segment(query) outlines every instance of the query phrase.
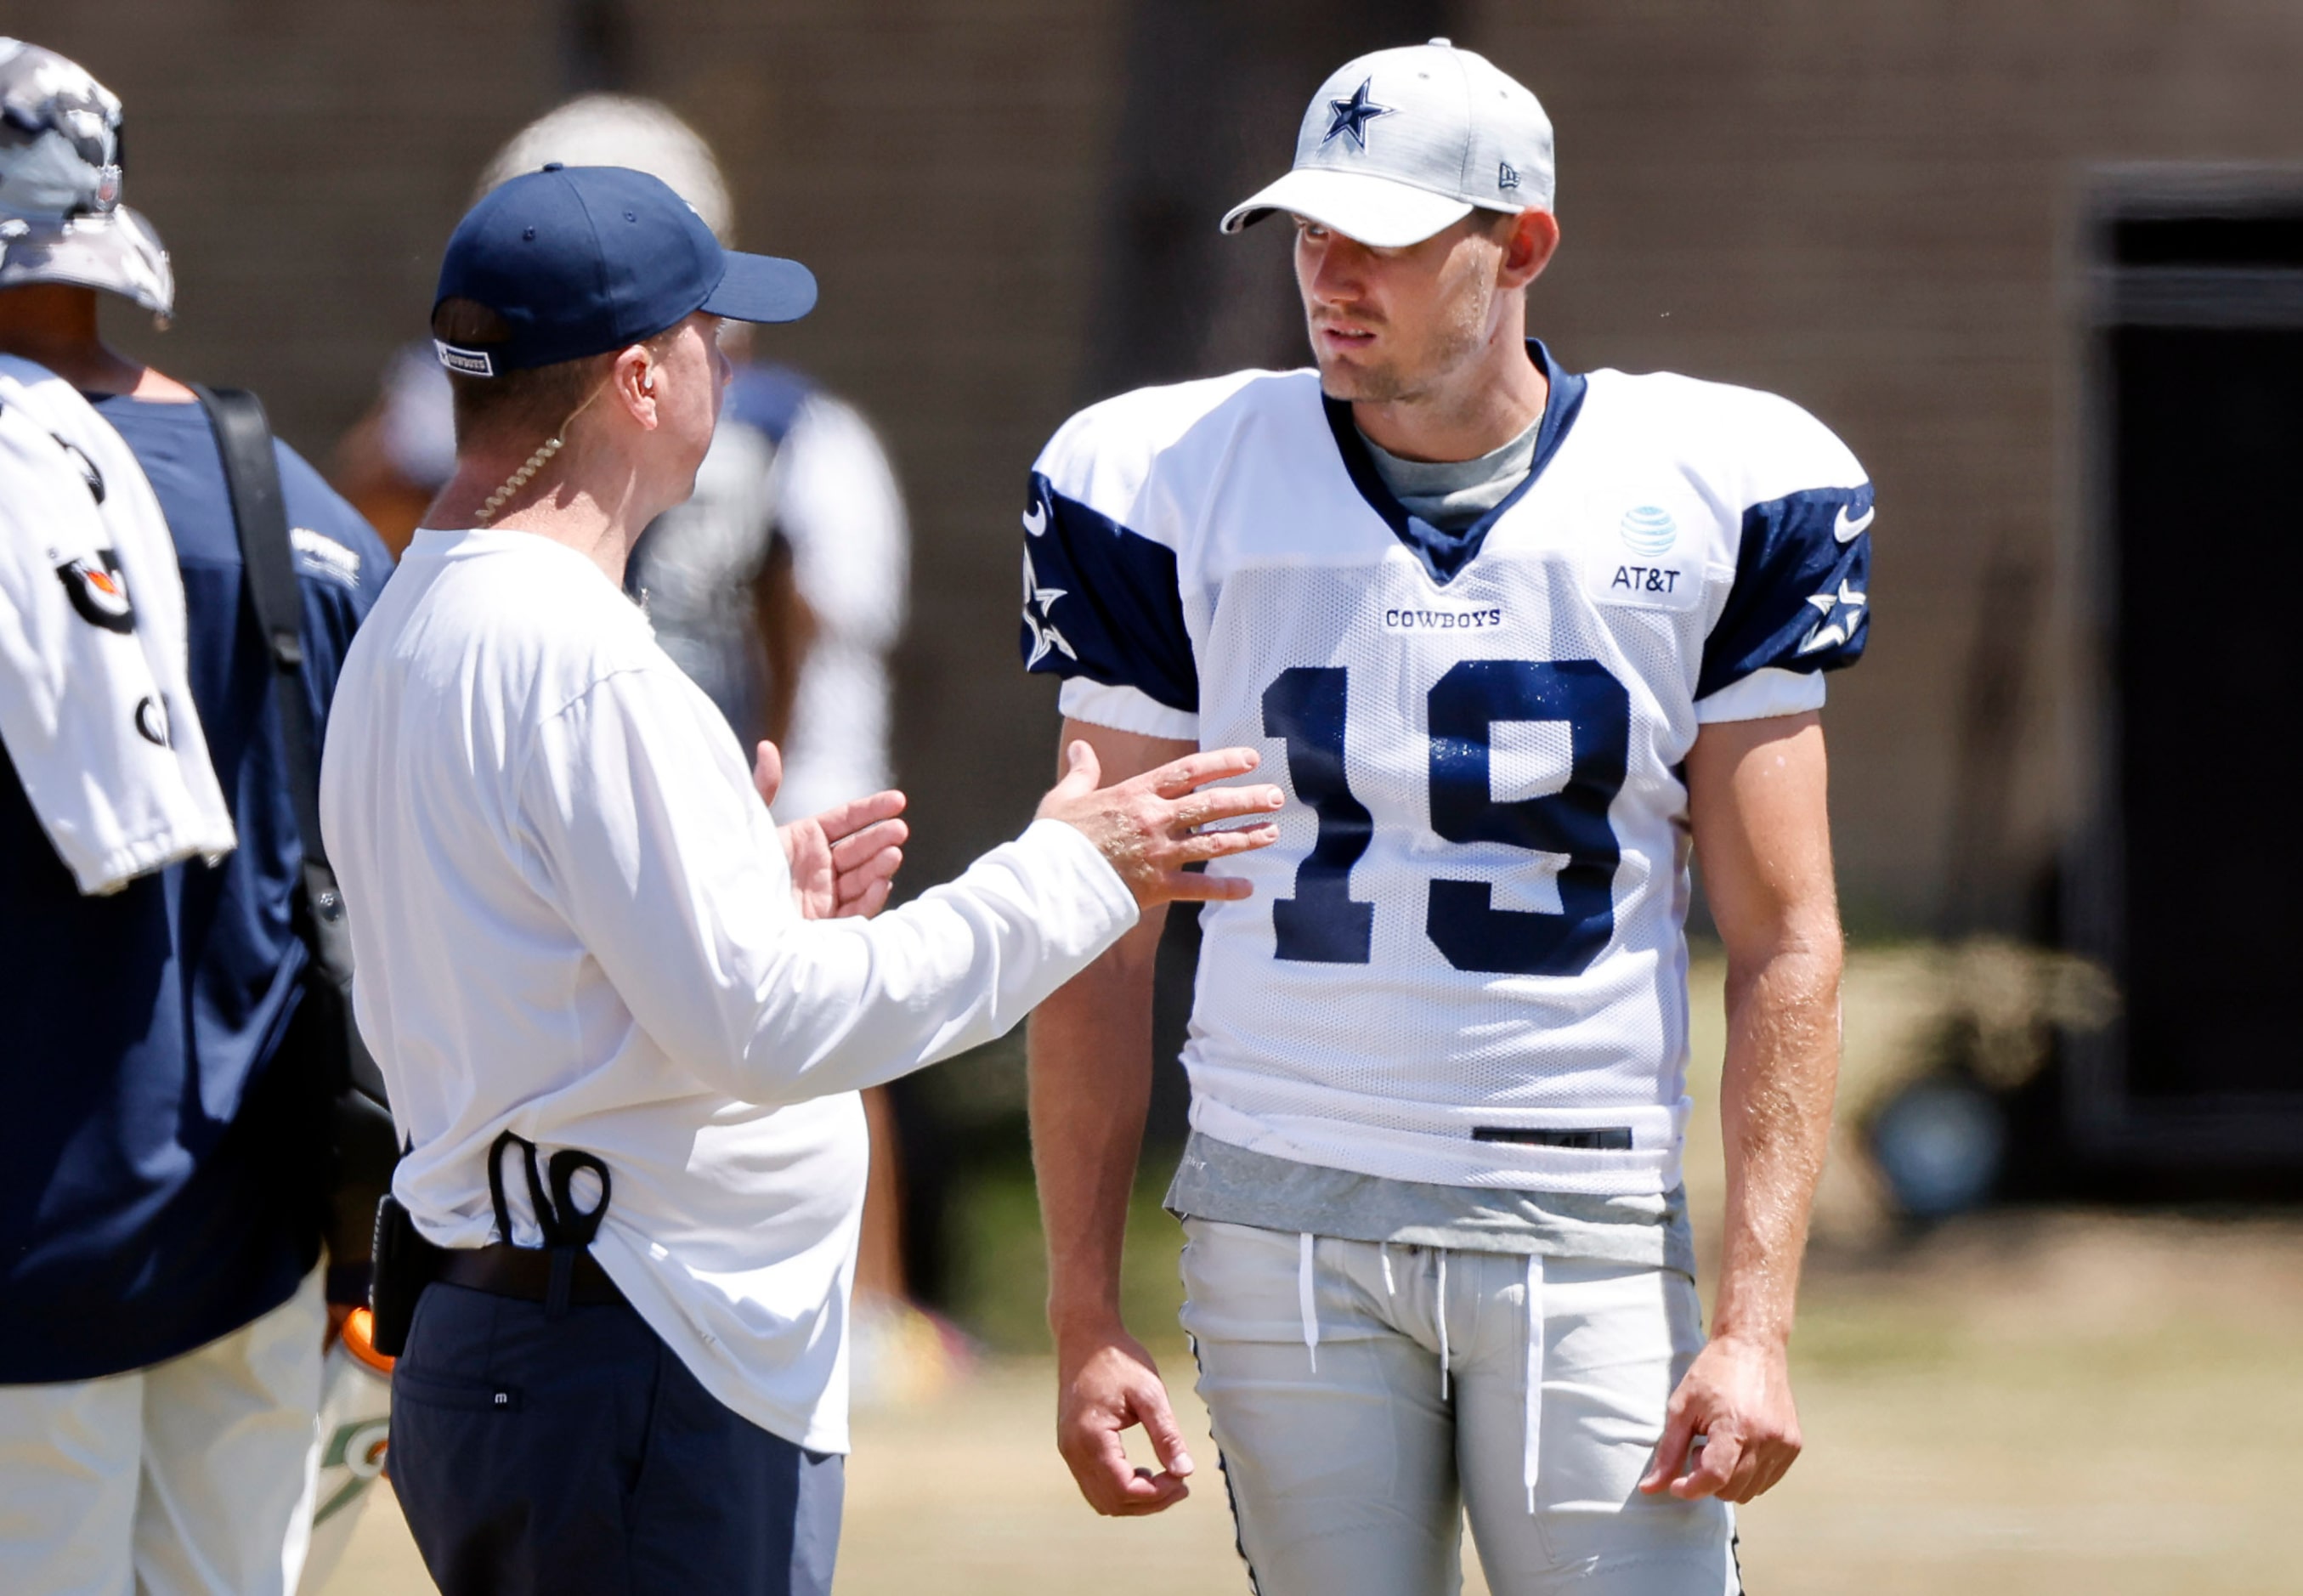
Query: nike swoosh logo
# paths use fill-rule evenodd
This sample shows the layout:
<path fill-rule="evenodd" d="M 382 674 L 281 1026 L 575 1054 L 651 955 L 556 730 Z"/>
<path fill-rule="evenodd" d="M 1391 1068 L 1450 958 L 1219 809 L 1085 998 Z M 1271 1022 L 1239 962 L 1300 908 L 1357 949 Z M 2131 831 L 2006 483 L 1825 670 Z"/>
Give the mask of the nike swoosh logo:
<path fill-rule="evenodd" d="M 1031 508 L 1022 517 L 1023 525 L 1028 535 L 1035 538 L 1042 536 L 1046 530 L 1049 518 L 1047 506 L 1044 502 L 1035 500 Z"/>
<path fill-rule="evenodd" d="M 1868 528 L 1876 516 L 1876 506 L 1868 508 L 1860 518 L 1851 519 L 1848 513 L 1849 507 L 1843 505 L 1837 511 L 1833 529 L 1835 541 L 1840 544 L 1846 544 Z"/>

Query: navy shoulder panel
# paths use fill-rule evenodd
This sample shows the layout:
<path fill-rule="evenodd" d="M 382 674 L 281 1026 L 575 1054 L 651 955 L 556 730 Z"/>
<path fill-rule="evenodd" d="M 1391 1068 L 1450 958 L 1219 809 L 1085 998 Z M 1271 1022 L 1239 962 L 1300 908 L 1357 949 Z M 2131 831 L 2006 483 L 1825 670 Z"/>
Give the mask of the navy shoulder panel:
<path fill-rule="evenodd" d="M 738 366 L 725 402 L 730 418 L 759 429 L 774 443 L 780 444 L 806 401 L 819 391 L 816 384 L 804 374 L 786 366 Z"/>
<path fill-rule="evenodd" d="M 1024 602 L 1019 648 L 1027 671 L 1134 688 L 1169 708 L 1194 714 L 1200 706 L 1196 664 L 1184 616 L 1175 552 L 1057 491 L 1046 475 L 1034 472 L 1025 520 Z"/>
<path fill-rule="evenodd" d="M 1872 486 L 1803 490 L 1753 506 L 1744 512 L 1735 578 L 1725 606 L 1707 641 L 1695 697 L 1700 700 L 1763 668 L 1810 672 L 1843 668 L 1860 658 L 1868 641 L 1869 527 L 1874 515 Z"/>

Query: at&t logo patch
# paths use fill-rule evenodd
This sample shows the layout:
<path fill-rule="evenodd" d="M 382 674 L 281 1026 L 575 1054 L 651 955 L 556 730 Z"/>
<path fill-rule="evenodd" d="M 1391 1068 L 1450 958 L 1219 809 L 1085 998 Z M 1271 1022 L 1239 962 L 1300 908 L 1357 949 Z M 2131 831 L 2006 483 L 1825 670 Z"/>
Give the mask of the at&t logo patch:
<path fill-rule="evenodd" d="M 1644 595 L 1660 599 L 1667 599 L 1676 595 L 1678 585 L 1687 573 L 1675 567 L 1618 564 L 1608 585 L 1611 596 L 1627 597 Z"/>
<path fill-rule="evenodd" d="M 1653 496 L 1657 486 L 1619 482 L 1602 486 L 1590 496 L 1581 562 L 1583 593 L 1595 604 L 1617 607 L 1686 612 L 1703 604 L 1708 581 L 1700 511 L 1683 505 L 1676 509 Z"/>
<path fill-rule="evenodd" d="M 1625 560 L 1603 556 L 1589 559 L 1584 567 L 1584 591 L 1596 603 L 1615 606 L 1679 612 L 1693 610 L 1701 604 L 1705 591 L 1705 570 L 1698 562 L 1683 559 Z"/>
<path fill-rule="evenodd" d="M 1624 545 L 1635 554 L 1651 557 L 1667 553 L 1677 542 L 1678 528 L 1672 515 L 1661 507 L 1649 504 L 1639 506 L 1625 511 L 1619 523 L 1619 534 Z"/>

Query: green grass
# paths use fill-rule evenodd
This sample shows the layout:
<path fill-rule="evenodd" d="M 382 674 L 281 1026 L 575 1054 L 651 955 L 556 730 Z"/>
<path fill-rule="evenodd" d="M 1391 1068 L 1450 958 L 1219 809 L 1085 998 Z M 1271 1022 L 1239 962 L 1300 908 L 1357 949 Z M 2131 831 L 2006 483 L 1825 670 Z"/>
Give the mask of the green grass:
<path fill-rule="evenodd" d="M 980 1167 L 960 1178 L 949 1234 L 957 1240 L 950 1305 L 955 1321 L 994 1352 L 1011 1355 L 1044 1355 L 1052 1350 L 1044 1318 L 1047 1279 L 1043 1235 L 1029 1167 L 1002 1163 Z M 1130 1330 L 1156 1350 L 1181 1346 L 1176 1319 L 1183 1296 L 1177 1264 L 1182 1243 L 1181 1226 L 1159 1205 L 1172 1171 L 1173 1153 L 1148 1154 L 1132 1200 L 1122 1281 L 1122 1305 Z"/>

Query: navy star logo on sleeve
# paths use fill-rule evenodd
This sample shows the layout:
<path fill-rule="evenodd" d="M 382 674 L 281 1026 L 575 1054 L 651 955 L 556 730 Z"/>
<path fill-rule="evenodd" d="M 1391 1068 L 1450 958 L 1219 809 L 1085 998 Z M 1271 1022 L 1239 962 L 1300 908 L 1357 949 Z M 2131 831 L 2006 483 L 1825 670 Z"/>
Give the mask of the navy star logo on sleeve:
<path fill-rule="evenodd" d="M 1380 106 L 1371 99 L 1371 78 L 1362 81 L 1349 97 L 1329 100 L 1330 121 L 1321 141 L 1323 146 L 1339 134 L 1347 134 L 1362 152 L 1367 148 L 1366 124 L 1376 117 L 1392 114 L 1395 108 Z"/>

